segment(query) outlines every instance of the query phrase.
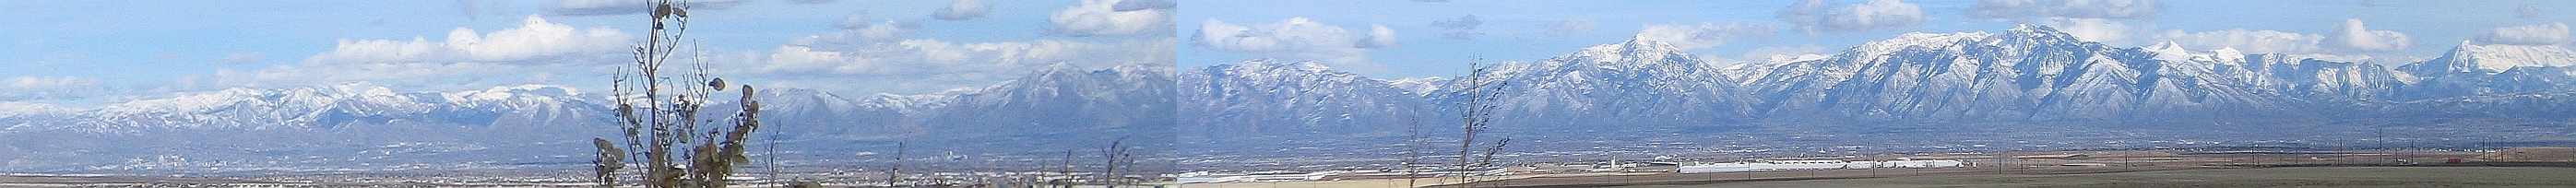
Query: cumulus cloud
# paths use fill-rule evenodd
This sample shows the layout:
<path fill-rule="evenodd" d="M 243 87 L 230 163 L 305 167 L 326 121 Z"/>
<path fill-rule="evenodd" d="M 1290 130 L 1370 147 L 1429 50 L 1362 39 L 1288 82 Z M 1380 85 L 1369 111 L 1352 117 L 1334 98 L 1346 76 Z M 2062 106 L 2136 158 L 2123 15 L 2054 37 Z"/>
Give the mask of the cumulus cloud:
<path fill-rule="evenodd" d="M 1396 40 L 1394 31 L 1380 24 L 1372 24 L 1371 29 L 1366 38 L 1362 39 L 1356 47 L 1363 48 L 1378 48 L 1395 47 L 1400 43 Z"/>
<path fill-rule="evenodd" d="M 616 15 L 639 14 L 651 11 L 654 4 L 649 0 L 557 0 L 555 4 L 546 6 L 544 10 L 551 14 L 558 15 L 581 16 Z M 748 0 L 692 0 L 685 4 L 693 10 L 718 10 L 725 9 L 750 1 Z"/>
<path fill-rule="evenodd" d="M 2321 42 L 2330 47 L 2347 50 L 2363 52 L 2373 52 L 2399 50 L 2406 48 L 2411 44 L 2411 38 L 2405 34 L 2393 31 L 2383 30 L 2369 30 L 2365 26 L 2363 21 L 2356 19 L 2348 19 L 2343 25 Z"/>
<path fill-rule="evenodd" d="M 2552 23 L 2550 24 L 2538 24 L 2496 28 L 2475 38 L 2477 42 L 2493 44 L 2532 45 L 2555 45 L 2569 42 L 2570 27 L 2563 23 Z"/>
<path fill-rule="evenodd" d="M 610 28 L 600 27 L 581 29 L 566 25 L 553 23 L 539 17 L 531 16 L 524 20 L 520 27 L 494 31 L 485 35 L 468 28 L 453 29 L 444 41 L 430 41 L 423 37 L 415 37 L 409 41 L 376 39 L 372 40 L 341 40 L 333 50 L 324 52 L 307 59 L 307 63 L 353 63 L 469 61 L 502 62 L 579 54 L 623 53 L 625 48 L 632 44 L 634 37 Z"/>
<path fill-rule="evenodd" d="M 1671 24 L 1660 24 L 1646 25 L 1633 38 L 1638 39 L 1665 42 L 1686 50 L 1718 46 L 1731 41 L 1753 38 L 1766 38 L 1775 34 L 1776 30 L 1770 26 L 1740 23 L 1718 24 L 1704 22 L 1697 25 Z"/>
<path fill-rule="evenodd" d="M 2038 0 L 1982 0 L 1967 9 L 1966 15 L 1971 18 L 2012 19 L 2040 17 L 2103 18 L 2140 18 L 2151 17 L 2163 9 L 2156 0 L 2048 0 L 2044 1 Z"/>
<path fill-rule="evenodd" d="M 1072 36 L 1098 36 L 1121 35 L 1160 36 L 1172 34 L 1173 22 L 1170 2 L 1155 0 L 1086 0 L 1080 4 L 1055 13 L 1048 18 L 1051 24 L 1050 33 Z"/>
<path fill-rule="evenodd" d="M 849 14 L 842 19 L 834 22 L 834 26 L 843 30 L 825 34 L 810 36 L 800 40 L 806 45 L 854 45 L 872 43 L 894 42 L 909 39 L 920 26 L 918 23 L 910 23 L 890 21 L 870 21 L 863 11 Z"/>
<path fill-rule="evenodd" d="M 1274 23 L 1247 25 L 1237 25 L 1213 19 L 1206 20 L 1190 42 L 1194 46 L 1226 51 L 1241 52 L 1265 57 L 1292 60 L 1313 60 L 1337 66 L 1350 67 L 1366 67 L 1366 52 L 1380 41 L 1393 42 L 1393 31 L 1387 30 L 1384 36 L 1376 36 L 1378 30 L 1374 28 L 1368 33 L 1364 34 L 1300 17 L 1293 17 Z"/>
<path fill-rule="evenodd" d="M 2186 32 L 2179 30 L 2168 30 L 2152 37 L 2161 41 L 2172 41 L 2189 49 L 2206 49 L 2233 48 L 2242 52 L 2251 54 L 2262 53 L 2312 53 L 2319 49 L 2318 44 L 2324 37 L 2320 35 L 2287 32 L 2268 30 L 2249 30 L 2240 28 L 2227 30 L 2196 32 Z"/>
<path fill-rule="evenodd" d="M 191 90 L 230 87 L 297 86 L 359 81 L 399 86 L 438 89 L 467 89 L 499 84 L 541 82 L 555 72 L 599 69 L 626 60 L 628 49 L 637 38 L 607 27 L 579 28 L 549 22 L 539 17 L 530 16 L 518 27 L 484 33 L 468 28 L 453 29 L 444 40 L 430 40 L 425 37 L 414 37 L 409 40 L 376 39 L 358 40 L 342 39 L 334 49 L 305 58 L 303 63 L 276 65 L 253 70 L 220 69 L 209 75 L 186 76 L 176 79 L 174 84 L 158 90 Z M 226 60 L 253 60 L 262 58 L 256 54 L 235 54 Z"/>
<path fill-rule="evenodd" d="M 835 27 L 845 29 L 860 28 L 868 26 L 872 23 L 864 10 L 847 14 L 841 19 L 837 20 L 834 24 Z"/>
<path fill-rule="evenodd" d="M 942 20 L 969 20 L 983 17 L 990 11 L 991 7 L 978 0 L 955 0 L 949 6 L 936 10 L 933 14 L 934 18 Z"/>
<path fill-rule="evenodd" d="M 1796 3 L 1786 9 L 1776 12 L 1775 16 L 1795 25 L 1797 30 L 1811 34 L 1818 33 L 1876 31 L 1893 30 L 1913 27 L 1922 23 L 1926 20 L 1920 6 L 1896 0 L 1872 0 L 1868 2 L 1846 6 L 1827 0 L 1808 0 Z"/>
<path fill-rule="evenodd" d="M 2041 21 L 2040 23 L 2070 34 L 2082 39 L 2111 44 L 2126 44 L 2131 27 L 2121 23 L 2099 18 L 2049 18 Z"/>
<path fill-rule="evenodd" d="M 343 63 L 278 65 L 254 70 L 242 71 L 219 69 L 212 74 L 180 77 L 169 87 L 160 90 L 199 90 L 232 87 L 285 87 L 319 85 L 349 82 L 368 82 L 393 86 L 443 90 L 470 89 L 499 84 L 530 83 L 543 83 L 538 80 L 556 72 L 590 70 L 608 66 L 565 64 L 536 64 L 497 62 L 398 63 Z"/>
<path fill-rule="evenodd" d="M 831 81 L 817 83 L 785 82 L 772 84 L 792 87 L 870 93 L 926 93 L 965 87 L 979 87 L 1015 77 L 1037 69 L 1060 63 L 1087 69 L 1096 69 L 1124 65 L 1172 65 L 1174 61 L 1174 43 L 1171 39 L 1100 43 L 1059 40 L 1045 40 L 1010 42 L 951 42 L 932 39 L 911 39 L 881 42 L 839 41 L 825 37 L 811 37 L 792 41 L 770 53 L 718 61 L 745 63 L 734 67 L 751 67 L 737 70 L 718 70 L 725 74 L 765 76 L 784 80 L 824 78 Z"/>
<path fill-rule="evenodd" d="M 1545 25 L 1546 29 L 1544 33 L 1546 36 L 1560 38 L 1569 37 L 1593 30 L 1599 24 L 1591 20 L 1583 19 L 1569 19 L 1561 21 L 1552 22 Z"/>
<path fill-rule="evenodd" d="M 1483 34 L 1473 30 L 1482 23 L 1472 14 L 1449 20 L 1432 21 L 1429 25 L 1433 27 L 1448 31 L 1448 33 L 1444 33 L 1442 38 L 1458 40 L 1473 40 L 1474 36 Z"/>
<path fill-rule="evenodd" d="M 97 79 L 70 76 L 50 77 L 26 76 L 19 76 L 0 81 L 0 87 L 5 87 L 0 89 L 0 100 L 57 99 L 75 99 L 104 92 L 104 88 L 100 87 Z"/>

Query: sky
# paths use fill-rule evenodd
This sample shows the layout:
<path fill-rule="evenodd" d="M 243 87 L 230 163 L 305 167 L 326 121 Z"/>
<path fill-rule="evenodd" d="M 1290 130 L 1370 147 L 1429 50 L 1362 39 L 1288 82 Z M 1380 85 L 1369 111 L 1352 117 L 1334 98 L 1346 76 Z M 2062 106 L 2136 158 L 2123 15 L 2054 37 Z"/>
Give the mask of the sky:
<path fill-rule="evenodd" d="M 2222 47 L 2394 65 L 2436 57 L 2459 44 L 2569 45 L 2567 22 L 2576 18 L 2576 1 L 2381 1 L 2367 0 L 2263 1 L 2032 0 L 1958 1 L 1845 0 L 1698 1 L 1307 0 L 1283 1 L 1056 0 L 1036 1 L 950 0 L 703 0 L 694 14 L 689 43 L 717 77 L 760 86 L 815 89 L 853 97 L 879 93 L 918 94 L 987 86 L 1057 63 L 1090 69 L 1122 65 L 1157 65 L 1188 69 L 1260 58 L 1321 62 L 1334 68 L 1383 79 L 1461 74 L 1469 61 L 1529 61 L 1570 53 L 1584 47 L 1641 38 L 1668 42 L 1720 63 L 1763 60 L 1774 55 L 1826 53 L 1911 32 L 1998 32 L 2020 23 L 2047 24 L 2083 38 L 2117 46 L 2142 46 L 2171 41 L 2198 52 Z M 167 97 L 233 88 L 273 89 L 362 83 L 403 92 L 465 91 L 520 84 L 544 84 L 603 90 L 611 73 L 633 55 L 626 51 L 646 34 L 640 0 L 575 0 L 335 1 L 313 0 L 207 1 L 100 1 L 24 1 L 0 8 L 19 17 L 0 20 L 0 78 L 0 103 L 38 103 L 80 108 L 121 101 Z"/>
<path fill-rule="evenodd" d="M 2393 66 L 2437 57 L 2468 40 L 2477 44 L 2540 45 L 2569 45 L 2567 22 L 2576 19 L 2576 1 L 2409 1 L 2387 0 L 2202 1 L 2114 0 L 2002 0 L 1968 1 L 1837 0 L 1694 1 L 1335 0 L 1296 0 L 1292 1 L 1185 1 L 1177 15 L 1180 68 L 1188 69 L 1262 58 L 1318 62 L 1333 68 L 1381 79 L 1459 75 L 1468 70 L 1467 62 L 1533 61 L 1574 52 L 1589 46 L 1641 39 L 1667 42 L 1703 58 L 1727 64 L 1766 60 L 1775 55 L 1833 53 L 1856 45 L 1908 33 L 1999 32 L 2024 23 L 2046 25 L 2088 40 L 2125 48 L 2173 42 L 2197 53 L 2224 47 L 2252 53 L 2274 53 Z"/>
<path fill-rule="evenodd" d="M 0 103 L 39 103 L 78 108 L 138 99 L 160 98 L 233 88 L 269 89 L 357 84 L 385 87 L 402 92 L 464 91 L 523 84 L 562 85 L 604 93 L 612 73 L 631 61 L 631 49 L 645 38 L 649 24 L 643 0 L 573 0 L 337 1 L 313 0 L 205 1 L 103 1 L 29 1 L 0 7 L 18 18 L 0 19 L 0 67 Z M 1177 45 L 1171 20 L 1176 2 L 1157 0 L 1066 0 L 1038 1 L 941 0 L 695 0 L 686 43 L 715 76 L 760 86 L 814 89 L 855 97 L 878 93 L 919 94 L 988 86 L 1058 63 L 1091 70 L 1123 65 L 1172 66 Z"/>

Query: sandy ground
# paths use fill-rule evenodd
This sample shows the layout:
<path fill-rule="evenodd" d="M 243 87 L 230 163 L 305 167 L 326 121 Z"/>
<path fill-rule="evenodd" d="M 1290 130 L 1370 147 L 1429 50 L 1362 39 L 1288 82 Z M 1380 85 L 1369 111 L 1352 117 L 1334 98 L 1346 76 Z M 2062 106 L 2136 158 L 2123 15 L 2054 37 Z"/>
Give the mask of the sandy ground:
<path fill-rule="evenodd" d="M 2554 167 L 2284 167 L 2278 168 L 2210 169 L 2084 174 L 2026 175 L 2005 175 L 1983 174 L 1919 176 L 1879 178 L 1736 182 L 1707 184 L 1615 186 L 1633 188 L 1699 187 L 1826 187 L 1849 188 L 1906 187 L 2576 187 L 2576 168 Z"/>
<path fill-rule="evenodd" d="M 1821 171 L 1697 174 L 1553 176 L 1520 176 L 1513 181 L 1484 181 L 1468 187 L 1616 187 L 1639 188 L 1724 187 L 1825 187 L 1848 188 L 1905 187 L 2280 187 L 2284 186 L 2301 187 L 2576 187 L 2576 168 L 2556 167 L 2417 166 L 2404 167 L 2282 167 L 2260 168 L 2176 169 L 2132 169 L 2137 171 L 2102 169 L 2095 171 L 2053 171 L 2049 173 L 2006 172 L 2000 173 L 1963 168 L 1945 169 L 1884 170 L 1873 176 L 1864 171 Z M 1178 187 L 1193 188 L 1379 188 L 1406 187 L 1403 179 L 1370 179 L 1334 181 L 1204 184 L 1185 184 Z M 1435 181 L 1423 178 L 1424 184 Z"/>
<path fill-rule="evenodd" d="M 1583 174 L 1556 174 L 1522 175 L 1462 185 L 1449 184 L 1455 178 L 1427 178 L 1418 180 L 1414 187 L 2104 187 L 2225 187 L 2306 186 L 2349 187 L 2423 187 L 2430 186 L 2515 187 L 2519 186 L 2576 187 L 2576 162 L 2493 161 L 2476 158 L 2485 153 L 2430 151 L 2272 152 L 2089 151 L 2048 152 L 2009 153 L 1998 155 L 1937 155 L 1891 156 L 1924 159 L 1957 159 L 1975 163 L 1973 167 L 1956 168 L 1839 170 L 1688 174 L 1665 173 Z M 1257 188 L 1385 188 L 1408 187 L 1405 179 L 1362 179 L 1331 181 L 1200 184 L 1185 184 L 1180 187 Z M 2064 156 L 2083 153 L 2081 158 L 2021 158 L 2012 156 Z M 2449 159 L 2466 159 L 2460 164 L 2444 164 Z M 2409 166 L 2400 160 L 2418 163 Z"/>

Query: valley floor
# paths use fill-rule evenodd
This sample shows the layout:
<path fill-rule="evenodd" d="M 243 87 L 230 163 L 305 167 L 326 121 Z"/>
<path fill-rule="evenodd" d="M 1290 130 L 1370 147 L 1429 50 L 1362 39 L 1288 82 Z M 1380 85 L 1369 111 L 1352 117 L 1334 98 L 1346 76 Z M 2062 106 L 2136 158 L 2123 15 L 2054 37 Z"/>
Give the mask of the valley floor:
<path fill-rule="evenodd" d="M 2576 174 L 2576 163 L 2565 159 L 2552 159 L 2548 162 L 2486 160 L 2499 157 L 2487 153 L 2471 152 L 2182 152 L 2160 151 L 2067 151 L 2007 154 L 2013 156 L 2088 154 L 2083 158 L 2047 158 L 1965 159 L 1974 156 L 1930 156 L 1935 157 L 1957 157 L 1977 163 L 1975 167 L 1914 169 L 1888 168 L 1860 170 L 1824 170 L 1681 174 L 1666 172 L 1544 174 L 1491 177 L 1466 185 L 1449 184 L 1457 178 L 1387 179 L 1350 179 L 1330 181 L 1202 184 L 1185 184 L 1180 187 L 1349 187 L 1353 188 L 1420 187 L 1626 187 L 1649 188 L 1680 187 L 2270 187 L 2278 186 L 2373 187 L 2575 187 L 2576 182 L 2565 179 L 2567 174 Z M 2449 163 L 2449 159 L 2463 159 L 2460 163 Z"/>

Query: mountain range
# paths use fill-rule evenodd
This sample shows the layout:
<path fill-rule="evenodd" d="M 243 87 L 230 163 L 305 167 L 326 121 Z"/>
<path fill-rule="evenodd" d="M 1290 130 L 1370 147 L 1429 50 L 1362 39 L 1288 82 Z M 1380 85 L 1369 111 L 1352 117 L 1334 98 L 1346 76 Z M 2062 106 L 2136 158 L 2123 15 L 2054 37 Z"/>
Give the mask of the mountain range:
<path fill-rule="evenodd" d="M 1664 42 L 1638 39 L 1601 45 L 1538 61 L 1505 61 L 1483 68 L 1491 73 L 1447 78 L 1372 78 L 1334 70 L 1315 63 L 1258 59 L 1181 71 L 1181 122 L 1182 140 L 1213 140 L 1269 136 L 1343 138 L 1400 134 L 1425 127 L 1456 129 L 1466 85 L 1454 82 L 1471 76 L 1506 84 L 1488 91 L 1500 93 L 1496 130 L 1517 130 L 1519 136 L 1543 137 L 1571 132 L 1617 132 L 1640 129 L 1655 134 L 1714 129 L 1812 129 L 1857 131 L 1892 127 L 1914 128 L 2004 125 L 2050 127 L 2185 129 L 2342 126 L 2365 127 L 2508 122 L 2562 126 L 2575 114 L 2563 107 L 2576 104 L 2568 95 L 2576 90 L 2576 53 L 2562 47 L 2464 43 L 2440 58 L 2390 68 L 2370 63 L 2332 61 L 2287 54 L 2246 54 L 2234 49 L 2185 49 L 2171 42 L 2141 47 L 2116 47 L 2084 40 L 2049 27 L 2025 24 L 2000 32 L 1912 33 L 1856 46 L 1837 52 L 1731 64 L 1700 58 Z"/>
<path fill-rule="evenodd" d="M 439 170 L 566 168 L 588 164 L 592 149 L 585 139 L 618 137 L 609 93 L 590 93 L 568 86 L 546 85 L 503 86 L 473 91 L 401 93 L 366 82 L 274 89 L 235 88 L 113 103 L 84 110 L 37 103 L 9 102 L 0 119 L 0 170 L 86 172 L 229 172 Z M 819 91 L 793 88 L 761 88 L 763 133 L 755 139 L 786 153 L 752 153 L 756 157 L 775 155 L 792 164 L 874 165 L 887 161 L 900 141 L 918 158 L 953 158 L 913 162 L 922 164 L 983 162 L 990 163 L 1029 162 L 1071 150 L 1092 151 L 1124 137 L 1135 143 L 1171 143 L 1171 85 L 1172 80 L 1169 66 L 1123 66 L 1089 71 L 1059 64 L 993 86 L 917 95 L 880 94 L 854 97 Z M 1130 144 L 1143 147 L 1144 155 L 1169 155 L 1169 144 Z M 708 112 L 733 112 L 737 101 L 722 100 L 708 106 Z M 947 157 L 925 157 L 919 153 L 939 153 Z"/>

